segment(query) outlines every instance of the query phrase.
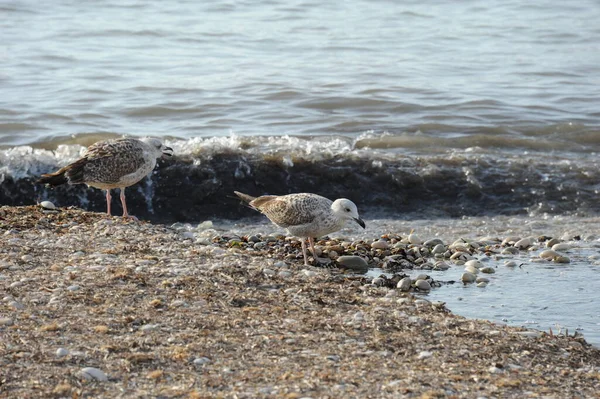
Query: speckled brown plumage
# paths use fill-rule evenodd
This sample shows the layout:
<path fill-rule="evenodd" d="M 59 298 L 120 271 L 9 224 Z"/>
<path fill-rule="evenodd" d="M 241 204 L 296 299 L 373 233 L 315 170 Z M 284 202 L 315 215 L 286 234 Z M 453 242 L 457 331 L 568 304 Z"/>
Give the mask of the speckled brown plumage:
<path fill-rule="evenodd" d="M 156 164 L 156 159 L 162 155 L 171 155 L 172 149 L 163 145 L 158 139 L 143 139 L 125 138 L 123 139 L 111 140 L 98 142 L 88 147 L 82 158 L 62 168 L 56 172 L 42 175 L 38 183 L 54 186 L 66 183 L 73 184 L 86 184 L 92 187 L 107 190 L 107 213 L 110 214 L 110 190 L 114 188 L 121 188 L 121 200 L 124 211 L 124 216 L 128 216 L 125 201 L 124 189 L 138 182 L 152 171 Z"/>
<path fill-rule="evenodd" d="M 313 254 L 315 254 L 313 238 L 323 236 L 339 230 L 345 225 L 346 221 L 353 219 L 364 228 L 364 223 L 358 216 L 355 204 L 346 199 L 339 199 L 332 201 L 319 195 L 310 193 L 298 193 L 279 196 L 266 195 L 257 198 L 238 192 L 234 193 L 252 207 L 266 216 L 275 224 L 288 230 L 291 235 L 303 238 L 308 238 Z M 305 264 L 308 264 L 306 254 L 304 240 L 302 240 Z"/>

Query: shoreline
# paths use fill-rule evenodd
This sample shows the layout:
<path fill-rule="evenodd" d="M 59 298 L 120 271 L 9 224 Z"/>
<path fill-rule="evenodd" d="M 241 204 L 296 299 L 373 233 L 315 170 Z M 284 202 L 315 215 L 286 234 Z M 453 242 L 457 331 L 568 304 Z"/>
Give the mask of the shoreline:
<path fill-rule="evenodd" d="M 36 206 L 14 207 L 0 207 L 0 284 L 5 292 L 0 307 L 0 333 L 6 338 L 0 347 L 2 378 L 0 397 L 145 397 L 158 394 L 168 397 L 380 397 L 448 397 L 500 396 L 593 397 L 600 388 L 600 351 L 580 337 L 556 335 L 456 316 L 442 304 L 393 288 L 384 287 L 335 268 L 303 267 L 300 260 L 287 262 L 217 245 L 201 245 L 170 228 L 70 208 L 51 213 Z M 83 371 L 88 366 L 102 371 Z"/>

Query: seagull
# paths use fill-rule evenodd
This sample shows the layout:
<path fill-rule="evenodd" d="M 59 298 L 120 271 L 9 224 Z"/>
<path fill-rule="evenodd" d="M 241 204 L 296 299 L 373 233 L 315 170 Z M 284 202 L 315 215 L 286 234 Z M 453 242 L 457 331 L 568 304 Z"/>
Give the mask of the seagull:
<path fill-rule="evenodd" d="M 82 158 L 64 167 L 53 173 L 43 174 L 37 183 L 55 186 L 66 183 L 73 184 L 83 184 L 100 189 L 106 190 L 107 214 L 111 216 L 111 189 L 120 188 L 120 198 L 123 209 L 123 218 L 129 217 L 125 197 L 125 188 L 138 182 L 152 171 L 156 165 L 157 158 L 164 156 L 172 156 L 173 149 L 162 144 L 160 140 L 152 138 L 137 139 L 131 138 L 123 138 L 114 140 L 100 141 L 88 147 Z"/>
<path fill-rule="evenodd" d="M 311 250 L 316 261 L 318 260 L 314 246 L 314 237 L 320 237 L 342 229 L 347 221 L 354 221 L 364 228 L 366 223 L 359 217 L 356 205 L 350 200 L 343 198 L 332 201 L 319 195 L 310 193 L 298 193 L 279 196 L 269 195 L 261 196 L 257 198 L 240 192 L 234 191 L 237 196 L 247 203 L 254 209 L 264 214 L 272 222 L 280 227 L 286 228 L 291 235 L 301 238 L 302 248 L 304 259 L 304 264 L 308 266 L 305 238 L 308 238 Z"/>

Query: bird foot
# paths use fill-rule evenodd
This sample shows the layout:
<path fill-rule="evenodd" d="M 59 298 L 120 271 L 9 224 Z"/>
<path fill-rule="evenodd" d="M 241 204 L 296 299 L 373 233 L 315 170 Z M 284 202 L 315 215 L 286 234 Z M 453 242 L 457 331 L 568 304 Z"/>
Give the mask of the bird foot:
<path fill-rule="evenodd" d="M 332 260 L 329 258 L 322 258 L 314 256 L 313 257 L 313 258 L 316 264 L 326 265 L 332 263 Z"/>

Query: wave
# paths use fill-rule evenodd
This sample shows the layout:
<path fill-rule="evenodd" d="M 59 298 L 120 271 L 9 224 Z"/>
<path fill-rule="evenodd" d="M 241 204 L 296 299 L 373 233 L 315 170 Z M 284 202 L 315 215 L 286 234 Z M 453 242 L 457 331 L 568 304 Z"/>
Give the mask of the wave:
<path fill-rule="evenodd" d="M 315 192 L 330 198 L 346 197 L 356 202 L 362 212 L 401 217 L 451 217 L 493 215 L 538 215 L 549 214 L 596 215 L 600 213 L 600 165 L 595 153 L 507 151 L 477 146 L 426 151 L 411 151 L 409 140 L 370 133 L 354 139 L 343 136 L 302 137 L 284 136 L 236 136 L 187 139 L 168 138 L 165 143 L 174 148 L 176 157 L 161 161 L 152 175 L 128 190 L 128 203 L 139 217 L 159 222 L 190 222 L 219 218 L 231 219 L 255 215 L 233 198 L 232 191 L 237 190 L 255 195 L 299 192 Z M 103 211 L 105 206 L 103 192 L 81 186 L 62 186 L 51 190 L 34 183 L 39 175 L 56 169 L 78 158 L 86 147 L 79 144 L 68 144 L 64 140 L 53 150 L 23 146 L 0 150 L 0 205 L 24 205 L 47 199 L 59 206 L 84 206 L 89 210 Z M 82 144 L 85 136 L 72 139 Z"/>

